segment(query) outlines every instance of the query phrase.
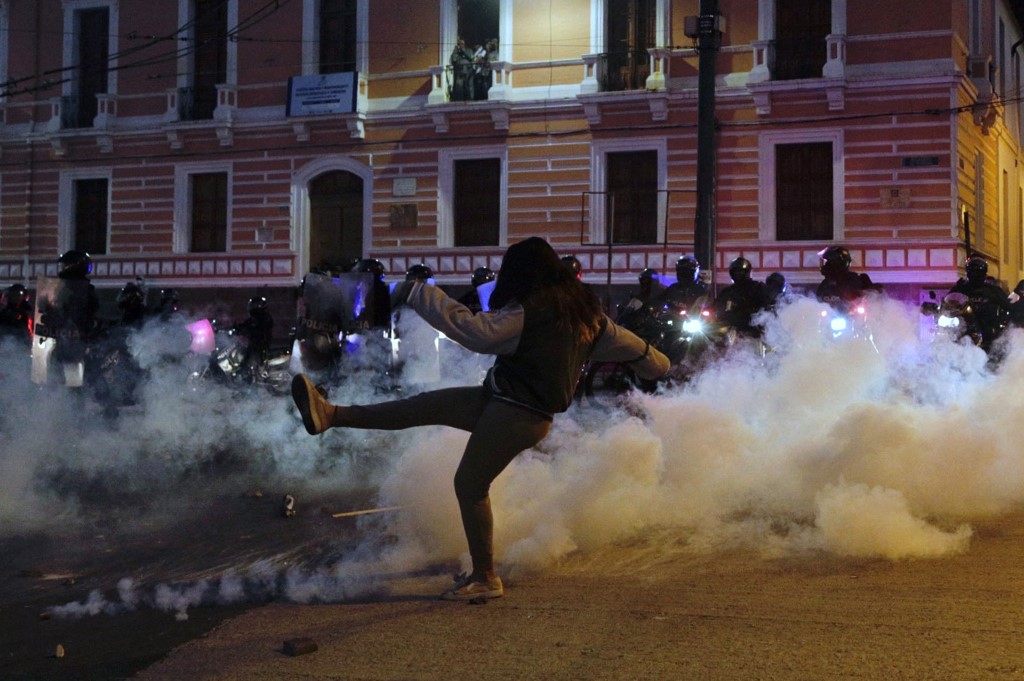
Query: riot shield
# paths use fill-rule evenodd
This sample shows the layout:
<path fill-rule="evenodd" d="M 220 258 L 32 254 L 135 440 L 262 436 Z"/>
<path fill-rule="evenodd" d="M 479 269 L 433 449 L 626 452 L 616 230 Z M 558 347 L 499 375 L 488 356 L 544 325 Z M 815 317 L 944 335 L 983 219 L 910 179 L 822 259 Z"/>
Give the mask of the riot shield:
<path fill-rule="evenodd" d="M 31 380 L 38 385 L 45 385 L 50 382 L 51 372 L 58 369 L 63 372 L 62 382 L 69 387 L 81 387 L 84 380 L 85 343 L 91 326 L 91 315 L 89 295 L 89 282 L 85 280 L 66 280 L 40 276 L 37 280 L 33 337 Z"/>

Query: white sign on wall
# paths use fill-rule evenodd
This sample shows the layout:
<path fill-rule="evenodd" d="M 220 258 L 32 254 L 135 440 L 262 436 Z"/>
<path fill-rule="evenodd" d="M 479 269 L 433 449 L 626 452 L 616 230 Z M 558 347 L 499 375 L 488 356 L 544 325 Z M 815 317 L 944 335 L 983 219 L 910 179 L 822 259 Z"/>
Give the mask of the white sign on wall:
<path fill-rule="evenodd" d="M 355 110 L 356 90 L 356 72 L 344 72 L 305 76 L 297 76 L 289 78 L 287 116 L 299 116 L 344 113 L 350 113 Z"/>

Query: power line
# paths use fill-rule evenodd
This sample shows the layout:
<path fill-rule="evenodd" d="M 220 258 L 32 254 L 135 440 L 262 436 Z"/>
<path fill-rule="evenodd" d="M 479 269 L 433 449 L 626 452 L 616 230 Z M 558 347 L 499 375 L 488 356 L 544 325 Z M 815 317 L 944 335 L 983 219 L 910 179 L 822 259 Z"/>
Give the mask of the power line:
<path fill-rule="evenodd" d="M 107 56 L 108 73 L 127 69 L 153 66 L 170 61 L 175 61 L 194 52 L 197 47 L 195 40 L 179 38 L 183 34 L 187 34 L 198 22 L 201 16 L 198 12 L 171 34 L 155 37 L 143 45 L 132 47 Z M 219 34 L 216 39 L 225 41 L 232 40 L 237 41 L 240 32 L 255 27 L 289 4 L 292 0 L 271 0 L 239 21 L 235 26 Z M 109 66 L 110 62 L 135 54 L 145 49 L 170 40 L 187 41 L 186 46 L 177 50 L 127 64 Z M 73 79 L 73 75 L 55 82 L 50 80 L 30 88 L 11 89 L 10 85 L 34 79 L 38 81 L 38 76 L 22 77 L 0 84 L 0 96 L 8 97 L 48 89 Z M 76 64 L 44 72 L 41 76 L 77 71 L 80 65 Z M 217 4 L 203 7 L 203 13 L 217 11 L 230 1 L 220 0 Z"/>

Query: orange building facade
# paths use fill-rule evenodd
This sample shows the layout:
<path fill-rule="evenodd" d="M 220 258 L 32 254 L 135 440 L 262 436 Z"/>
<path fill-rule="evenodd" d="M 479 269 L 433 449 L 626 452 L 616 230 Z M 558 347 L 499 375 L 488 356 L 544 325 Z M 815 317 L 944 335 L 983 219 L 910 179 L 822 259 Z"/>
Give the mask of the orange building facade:
<path fill-rule="evenodd" d="M 0 0 L 0 81 L 5 82 L 0 131 L 0 285 L 54 273 L 58 253 L 79 247 L 93 254 L 95 284 L 112 289 L 136 277 L 183 289 L 292 289 L 312 266 L 378 257 L 393 280 L 413 263 L 426 262 L 441 284 L 465 285 L 477 266 L 497 267 L 507 244 L 538 233 L 583 261 L 586 281 L 629 287 L 644 266 L 670 274 L 676 258 L 693 252 L 697 157 L 698 56 L 686 20 L 699 14 L 698 0 L 165 0 Z M 911 300 L 923 289 L 952 285 L 968 251 L 984 254 L 992 272 L 1011 287 L 1024 276 L 1024 156 L 1022 150 L 1020 11 L 1004 0 L 719 0 L 722 38 L 716 64 L 716 269 L 742 253 L 760 277 L 779 270 L 798 285 L 819 281 L 817 251 L 835 242 L 850 248 L 856 268 Z M 470 60 L 454 53 L 462 37 Z M 472 59 L 478 44 L 487 59 Z"/>

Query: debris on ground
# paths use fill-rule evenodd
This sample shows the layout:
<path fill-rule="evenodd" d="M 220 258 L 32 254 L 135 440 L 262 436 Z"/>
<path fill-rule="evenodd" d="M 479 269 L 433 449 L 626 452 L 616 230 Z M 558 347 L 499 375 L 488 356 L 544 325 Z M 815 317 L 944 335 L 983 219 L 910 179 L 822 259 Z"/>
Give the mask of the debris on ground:
<path fill-rule="evenodd" d="M 284 517 L 288 518 L 293 517 L 296 513 L 295 505 L 296 501 L 294 496 L 290 494 L 285 494 L 283 501 L 283 505 L 282 512 Z"/>
<path fill-rule="evenodd" d="M 283 652 L 291 657 L 312 653 L 318 650 L 318 646 L 312 639 L 303 637 L 285 640 L 283 646 Z"/>

